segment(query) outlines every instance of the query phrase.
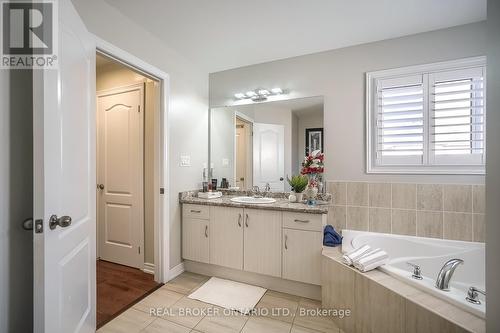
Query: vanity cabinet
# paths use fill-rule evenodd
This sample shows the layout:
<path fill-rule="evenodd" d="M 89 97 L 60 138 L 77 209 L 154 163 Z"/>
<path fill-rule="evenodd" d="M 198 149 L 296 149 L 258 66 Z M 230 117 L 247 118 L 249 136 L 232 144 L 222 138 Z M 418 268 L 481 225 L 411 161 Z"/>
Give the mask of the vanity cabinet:
<path fill-rule="evenodd" d="M 183 217 L 182 246 L 184 259 L 270 276 L 317 285 L 321 284 L 321 256 L 323 233 L 323 228 L 326 223 L 326 214 L 315 214 L 299 212 L 266 209 L 184 204 L 183 209 Z"/>
<path fill-rule="evenodd" d="M 244 211 L 242 208 L 220 207 L 210 207 L 210 264 L 213 264 L 241 270 L 243 269 L 243 217 Z"/>
<path fill-rule="evenodd" d="M 190 260 L 206 263 L 209 263 L 209 220 L 208 211 L 201 210 L 198 206 L 190 205 L 183 205 L 183 222 L 182 245 L 182 253 L 184 258 Z"/>
<path fill-rule="evenodd" d="M 248 271 L 277 277 L 281 277 L 281 211 L 250 209 L 244 209 L 245 218 L 244 229 L 244 270 Z"/>
<path fill-rule="evenodd" d="M 321 260 L 322 242 L 323 236 L 322 232 L 298 230 L 286 228 L 283 228 L 283 278 L 317 285 L 321 284 Z"/>

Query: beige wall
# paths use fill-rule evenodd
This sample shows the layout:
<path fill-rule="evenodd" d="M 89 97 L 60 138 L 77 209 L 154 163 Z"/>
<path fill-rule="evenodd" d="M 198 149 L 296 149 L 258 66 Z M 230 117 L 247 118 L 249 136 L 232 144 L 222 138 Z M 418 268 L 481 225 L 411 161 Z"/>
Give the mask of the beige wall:
<path fill-rule="evenodd" d="M 305 135 L 306 129 L 311 128 L 321 128 L 324 126 L 323 121 L 323 113 L 319 111 L 315 112 L 311 112 L 311 114 L 305 114 L 299 117 L 298 118 L 298 128 L 296 133 L 298 142 L 297 146 L 297 156 L 299 163 L 302 163 L 303 159 L 305 155 Z"/>
<path fill-rule="evenodd" d="M 32 311 L 33 301 L 33 233 L 22 229 L 21 225 L 24 219 L 33 216 L 33 174 L 32 81 L 32 70 L 14 70 L 0 69 L 0 244 L 0 332 L 28 332 L 32 331 L 33 319 Z"/>
<path fill-rule="evenodd" d="M 149 79 L 118 63 L 113 62 L 96 68 L 96 92 L 141 83 L 145 83 L 145 101 L 144 138 L 144 262 L 154 264 L 154 148 L 154 121 L 156 89 L 153 80 Z"/>
<path fill-rule="evenodd" d="M 208 143 L 204 150 L 202 144 L 207 142 L 208 132 L 208 88 L 207 73 L 199 69 L 184 57 L 180 55 L 159 39 L 109 5 L 105 1 L 95 0 L 72 0 L 77 10 L 90 32 L 169 74 L 169 102 L 167 132 L 170 143 L 166 150 L 166 162 L 169 167 L 168 179 L 162 179 L 162 184 L 166 189 L 166 193 L 161 203 L 164 207 L 168 207 L 170 216 L 165 218 L 170 222 L 169 256 L 171 268 L 181 263 L 181 212 L 178 197 L 179 192 L 193 189 L 201 186 L 201 173 L 202 165 L 208 160 Z M 180 156 L 185 154 L 191 156 L 191 167 L 180 167 Z"/>
<path fill-rule="evenodd" d="M 500 2 L 496 0 L 488 0 L 488 44 L 489 48 L 487 53 L 488 71 L 487 103 L 488 107 L 487 140 L 487 156 L 486 197 L 486 287 L 488 294 L 488 301 L 486 309 L 487 321 L 487 332 L 500 332 L 500 284 L 500 261 L 498 257 L 500 250 L 500 242 L 498 238 L 500 234 L 500 144 L 500 54 Z"/>
<path fill-rule="evenodd" d="M 486 54 L 486 22 L 472 24 L 441 30 L 334 50 L 250 66 L 210 74 L 210 106 L 231 105 L 234 101 L 232 96 L 238 92 L 252 90 L 258 87 L 279 87 L 289 90 L 288 98 L 297 98 L 324 95 L 324 113 L 325 147 L 326 158 L 325 163 L 326 179 L 331 180 L 364 181 L 387 181 L 433 183 L 466 183 L 473 184 L 484 183 L 484 176 L 428 175 L 369 175 L 365 173 L 365 72 L 481 55 Z"/>

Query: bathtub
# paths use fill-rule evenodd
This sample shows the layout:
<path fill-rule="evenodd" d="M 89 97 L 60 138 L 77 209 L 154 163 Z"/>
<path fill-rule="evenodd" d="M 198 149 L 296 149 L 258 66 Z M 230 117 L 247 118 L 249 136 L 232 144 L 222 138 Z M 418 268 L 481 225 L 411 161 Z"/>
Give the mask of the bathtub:
<path fill-rule="evenodd" d="M 466 301 L 467 289 L 472 286 L 485 290 L 485 245 L 480 243 L 448 240 L 409 236 L 347 230 L 342 230 L 343 239 L 342 252 L 347 252 L 362 245 L 367 244 L 373 248 L 381 248 L 389 254 L 389 263 L 378 269 L 396 278 L 457 306 L 481 318 L 485 318 L 486 299 L 480 294 L 481 305 L 477 305 Z M 450 291 L 443 291 L 434 287 L 438 273 L 445 262 L 453 258 L 459 258 L 464 260 L 464 264 L 457 267 L 450 283 Z M 417 264 L 421 267 L 422 280 L 416 280 L 411 277 L 413 270 L 406 262 Z"/>

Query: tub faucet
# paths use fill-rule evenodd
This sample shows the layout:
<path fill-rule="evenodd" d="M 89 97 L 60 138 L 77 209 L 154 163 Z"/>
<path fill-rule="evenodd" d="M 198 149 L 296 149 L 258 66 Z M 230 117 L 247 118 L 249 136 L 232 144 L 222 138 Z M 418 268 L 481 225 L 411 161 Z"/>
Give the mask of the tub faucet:
<path fill-rule="evenodd" d="M 452 277 L 457 266 L 464 263 L 465 262 L 461 259 L 451 259 L 446 262 L 441 269 L 438 275 L 435 286 L 437 288 L 444 291 L 449 291 L 449 283 Z"/>

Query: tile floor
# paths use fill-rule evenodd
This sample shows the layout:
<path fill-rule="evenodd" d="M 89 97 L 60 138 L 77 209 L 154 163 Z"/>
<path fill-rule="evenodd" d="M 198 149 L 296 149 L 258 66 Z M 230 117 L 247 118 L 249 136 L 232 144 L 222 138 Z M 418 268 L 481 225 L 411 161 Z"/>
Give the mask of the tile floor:
<path fill-rule="evenodd" d="M 340 332 L 331 319 L 324 317 L 304 315 L 306 309 L 312 309 L 321 308 L 321 303 L 317 301 L 300 297 L 268 290 L 256 306 L 258 314 L 250 315 L 243 315 L 237 312 L 226 313 L 228 311 L 216 306 L 190 299 L 186 296 L 205 282 L 209 277 L 191 273 L 185 272 L 160 288 L 98 330 L 98 333 L 132 333 L 137 332 L 158 333 L 162 332 L 183 333 L 239 333 L 322 333 Z M 159 309 L 156 316 L 149 313 L 152 308 Z M 279 313 L 271 313 L 272 309 L 286 309 Z M 191 309 L 192 313 L 182 313 L 187 309 Z"/>

